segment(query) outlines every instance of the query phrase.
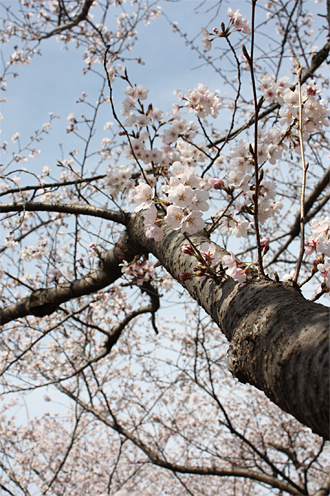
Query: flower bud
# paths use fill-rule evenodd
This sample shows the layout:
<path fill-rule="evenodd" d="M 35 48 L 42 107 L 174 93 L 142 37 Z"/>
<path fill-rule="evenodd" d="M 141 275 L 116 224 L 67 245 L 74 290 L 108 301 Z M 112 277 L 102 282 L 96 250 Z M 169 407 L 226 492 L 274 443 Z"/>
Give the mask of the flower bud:
<path fill-rule="evenodd" d="M 190 245 L 184 245 L 180 247 L 182 248 L 181 249 L 183 253 L 190 255 L 194 255 L 194 250 L 192 246 Z"/>

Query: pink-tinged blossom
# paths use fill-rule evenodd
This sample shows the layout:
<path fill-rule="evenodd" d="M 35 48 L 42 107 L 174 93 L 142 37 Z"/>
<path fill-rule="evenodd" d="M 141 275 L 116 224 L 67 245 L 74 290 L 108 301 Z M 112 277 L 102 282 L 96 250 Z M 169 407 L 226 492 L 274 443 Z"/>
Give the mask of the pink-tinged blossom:
<path fill-rule="evenodd" d="M 183 173 L 179 175 L 179 177 L 182 183 L 193 188 L 199 188 L 202 181 L 203 180 L 199 177 L 195 175 L 195 171 L 194 167 L 188 167 L 186 166 L 183 171 Z"/>
<path fill-rule="evenodd" d="M 181 229 L 182 233 L 194 234 L 205 227 L 205 222 L 202 218 L 202 213 L 198 211 L 194 210 L 189 215 L 184 218 L 182 224 Z"/>
<path fill-rule="evenodd" d="M 183 208 L 185 208 L 189 206 L 192 202 L 192 200 L 194 196 L 194 191 L 190 186 L 186 186 L 182 184 L 179 184 L 176 188 L 172 189 L 168 192 L 168 197 L 169 201 Z"/>
<path fill-rule="evenodd" d="M 135 189 L 136 194 L 135 195 L 133 199 L 137 204 L 134 209 L 135 212 L 148 208 L 153 202 L 154 192 L 154 188 L 152 188 L 148 185 L 144 183 L 140 183 Z"/>
<path fill-rule="evenodd" d="M 295 271 L 293 270 L 289 273 L 291 274 L 286 273 L 282 278 L 283 282 L 286 282 L 290 280 L 293 280 L 295 273 Z"/>
<path fill-rule="evenodd" d="M 239 219 L 235 221 L 235 226 L 231 229 L 231 233 L 237 237 L 245 237 L 247 236 L 247 232 L 250 227 L 250 222 L 246 220 L 243 220 Z"/>
<path fill-rule="evenodd" d="M 155 205 L 151 205 L 149 209 L 143 211 L 144 222 L 145 226 L 148 226 L 155 223 L 157 219 L 157 215 L 158 215 L 157 209 Z"/>
<path fill-rule="evenodd" d="M 124 92 L 127 95 L 133 100 L 136 102 L 139 98 L 139 100 L 143 100 L 147 99 L 149 89 L 143 86 L 144 85 L 139 85 L 137 86 L 127 86 Z"/>
<path fill-rule="evenodd" d="M 203 50 L 206 51 L 210 51 L 212 46 L 211 44 L 211 40 L 209 39 L 210 35 L 208 31 L 205 28 L 201 27 L 203 34 L 201 38 L 201 41 L 203 45 Z"/>
<path fill-rule="evenodd" d="M 125 99 L 122 103 L 122 107 L 123 107 L 120 113 L 125 116 L 128 116 L 130 112 L 134 109 L 136 101 L 136 100 L 129 96 L 125 98 Z"/>
<path fill-rule="evenodd" d="M 139 126 L 140 127 L 144 127 L 149 125 L 151 120 L 151 117 L 144 114 L 138 114 L 135 119 L 135 124 Z"/>
<path fill-rule="evenodd" d="M 240 283 L 240 286 L 243 286 L 245 284 L 246 280 L 246 274 L 245 270 L 242 270 L 236 267 L 232 267 L 234 268 L 229 268 L 226 270 L 226 274 L 232 278 Z"/>
<path fill-rule="evenodd" d="M 224 185 L 224 181 L 222 179 L 218 178 L 209 178 L 208 180 L 208 184 L 212 187 L 217 190 L 222 189 L 222 188 Z"/>
<path fill-rule="evenodd" d="M 230 171 L 228 179 L 228 185 L 232 186 L 235 188 L 239 188 L 244 180 L 244 172 L 240 170 L 235 169 Z"/>
<path fill-rule="evenodd" d="M 311 255 L 315 250 L 316 252 L 316 242 L 312 240 L 305 240 L 305 244 L 304 242 L 305 247 L 305 251 L 306 255 Z"/>
<path fill-rule="evenodd" d="M 175 161 L 170 167 L 170 171 L 173 175 L 174 176 L 179 176 L 183 174 L 185 168 L 183 164 L 179 161 Z"/>
<path fill-rule="evenodd" d="M 184 217 L 184 211 L 180 207 L 172 205 L 170 205 L 167 209 L 167 214 L 164 219 L 168 225 L 169 224 L 173 229 L 180 229 L 182 221 L 183 221 Z"/>
<path fill-rule="evenodd" d="M 226 255 L 222 258 L 222 262 L 225 267 L 227 267 L 226 274 L 239 282 L 240 282 L 240 286 L 243 286 L 246 280 L 246 271 L 244 268 L 243 270 L 238 268 L 237 265 L 238 261 L 237 263 L 234 253 L 231 251 L 229 251 L 230 255 Z"/>
<path fill-rule="evenodd" d="M 260 242 L 261 247 L 263 248 L 264 254 L 265 255 L 269 250 L 269 245 L 270 241 L 269 237 L 263 237 Z"/>
<path fill-rule="evenodd" d="M 148 281 L 153 276 L 154 272 L 154 264 L 146 260 L 139 260 L 137 256 L 133 262 L 129 263 L 123 259 L 122 267 L 122 273 L 131 278 L 134 283 L 138 285 L 142 285 L 144 281 Z"/>
<path fill-rule="evenodd" d="M 204 118 L 210 115 L 215 119 L 218 115 L 219 111 L 222 107 L 221 101 L 217 94 L 209 91 L 209 87 L 199 83 L 197 87 L 193 91 L 189 89 L 187 92 L 185 99 L 186 101 L 185 106 L 188 107 L 188 111 L 191 112 L 193 111 L 199 118 Z"/>
<path fill-rule="evenodd" d="M 190 209 L 195 210 L 199 210 L 204 212 L 209 210 L 209 204 L 205 201 L 208 200 L 209 195 L 207 191 L 205 190 L 196 190 L 198 189 L 194 190 L 194 196 L 191 205 L 190 204 Z"/>
<path fill-rule="evenodd" d="M 153 108 L 150 113 L 151 117 L 159 122 L 162 122 L 163 120 L 163 111 L 162 111 L 157 108 Z"/>
<path fill-rule="evenodd" d="M 137 122 L 137 116 L 133 113 L 131 113 L 126 117 L 125 122 L 125 126 L 130 127 L 134 126 Z"/>
<path fill-rule="evenodd" d="M 202 254 L 206 262 L 212 267 L 214 267 L 219 263 L 220 259 L 218 254 L 216 251 L 216 246 L 214 243 L 210 243 L 204 242 L 199 248 L 200 253 Z"/>
<path fill-rule="evenodd" d="M 135 98 L 135 87 L 133 86 L 127 86 L 124 91 L 125 95 L 132 97 L 130 98 Z"/>
<path fill-rule="evenodd" d="M 157 242 L 162 240 L 164 237 L 164 233 L 161 227 L 160 227 L 156 225 L 150 225 L 146 227 L 146 236 L 153 239 Z"/>
<path fill-rule="evenodd" d="M 140 84 L 141 85 L 136 86 L 135 89 L 135 97 L 140 100 L 146 100 L 148 96 L 149 89 Z"/>
<path fill-rule="evenodd" d="M 305 253 L 309 255 L 315 251 L 320 254 L 324 254 L 325 256 L 330 257 L 330 218 L 327 216 L 321 216 L 321 219 L 313 219 L 309 226 L 311 232 L 311 236 L 305 241 Z"/>
<path fill-rule="evenodd" d="M 330 260 L 326 260 L 323 264 L 318 264 L 317 266 L 318 270 L 324 277 L 324 281 L 327 287 L 330 288 Z"/>
<path fill-rule="evenodd" d="M 233 24 L 234 23 L 241 17 L 240 10 L 241 9 L 237 9 L 234 11 L 229 7 L 227 11 L 227 16 L 230 20 Z"/>
<path fill-rule="evenodd" d="M 179 133 L 176 131 L 174 127 L 170 127 L 170 128 L 165 129 L 163 135 L 162 134 L 162 139 L 165 144 L 169 144 L 169 145 L 176 142 L 177 141 L 179 137 Z"/>
<path fill-rule="evenodd" d="M 248 19 L 242 17 L 240 13 L 240 9 L 237 9 L 234 11 L 229 7 L 227 11 L 227 15 L 229 18 L 231 23 L 237 31 L 241 31 L 245 34 L 249 34 L 251 30 L 250 29 L 248 25 L 249 23 Z"/>
<path fill-rule="evenodd" d="M 330 242 L 329 237 L 325 235 L 321 235 L 321 236 L 318 243 L 318 251 L 328 257 L 330 257 Z"/>
<path fill-rule="evenodd" d="M 112 167 L 106 170 L 106 174 L 105 181 L 106 187 L 114 198 L 116 199 L 120 193 L 123 193 L 125 189 L 131 188 L 130 176 L 131 174 L 130 167 L 121 165 L 123 166 L 117 167 Z"/>
<path fill-rule="evenodd" d="M 226 255 L 222 257 L 222 259 L 223 265 L 229 268 L 232 268 L 237 266 L 237 264 L 236 259 L 234 254 L 230 249 L 229 251 L 230 255 Z"/>

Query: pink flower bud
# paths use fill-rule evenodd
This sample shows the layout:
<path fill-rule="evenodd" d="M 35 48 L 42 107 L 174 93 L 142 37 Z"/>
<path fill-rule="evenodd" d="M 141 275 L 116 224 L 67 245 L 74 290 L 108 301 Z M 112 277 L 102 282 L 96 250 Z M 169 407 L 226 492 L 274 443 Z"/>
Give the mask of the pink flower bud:
<path fill-rule="evenodd" d="M 222 179 L 218 178 L 209 178 L 208 181 L 209 185 L 215 189 L 217 190 L 221 189 L 224 185 L 224 181 Z"/>
<path fill-rule="evenodd" d="M 265 255 L 269 250 L 269 245 L 270 241 L 269 237 L 265 237 L 261 239 L 260 243 L 262 248 L 263 248 L 264 252 Z"/>
<path fill-rule="evenodd" d="M 189 255 L 194 255 L 194 250 L 192 246 L 190 245 L 183 245 L 181 248 L 182 252 Z"/>
<path fill-rule="evenodd" d="M 180 280 L 184 282 L 184 281 L 189 280 L 191 279 L 192 275 L 191 273 L 183 272 L 185 273 L 181 273 L 179 277 L 180 277 Z"/>
<path fill-rule="evenodd" d="M 310 96 L 315 96 L 316 94 L 316 88 L 313 86 L 307 86 L 307 94 Z"/>

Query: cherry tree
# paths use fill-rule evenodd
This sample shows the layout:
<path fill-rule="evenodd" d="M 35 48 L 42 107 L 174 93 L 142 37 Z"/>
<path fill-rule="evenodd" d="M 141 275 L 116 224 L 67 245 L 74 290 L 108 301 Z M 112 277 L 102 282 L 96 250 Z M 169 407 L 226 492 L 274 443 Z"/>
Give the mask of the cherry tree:
<path fill-rule="evenodd" d="M 1 183 L 1 410 L 0 488 L 3 494 L 23 495 L 241 495 L 285 494 L 323 496 L 330 494 L 329 424 L 329 292 L 330 288 L 329 145 L 329 79 L 326 66 L 330 48 L 330 1 L 300 1 L 202 2 L 209 19 L 198 35 L 187 33 L 167 14 L 170 2 L 107 0 L 21 0 L 16 3 L 3 1 L 1 37 L 4 49 L 1 81 L 3 124 Z M 10 112 L 5 89 L 45 51 L 55 40 L 68 56 L 74 51 L 83 61 L 83 72 L 73 76 L 95 86 L 90 96 L 83 91 L 56 134 L 59 116 L 51 112 L 48 121 L 24 138 L 20 124 L 8 140 L 5 124 Z M 144 65 L 143 55 L 136 55 L 136 44 L 145 24 L 158 22 L 160 18 L 167 22 L 180 50 L 192 48 L 204 68 L 214 73 L 225 89 L 219 92 L 207 80 L 192 82 L 190 88 L 178 90 L 171 109 L 161 109 L 157 99 L 151 101 L 148 87 L 130 78 L 136 64 Z M 47 148 L 54 139 L 61 143 L 61 156 L 47 156 Z"/>

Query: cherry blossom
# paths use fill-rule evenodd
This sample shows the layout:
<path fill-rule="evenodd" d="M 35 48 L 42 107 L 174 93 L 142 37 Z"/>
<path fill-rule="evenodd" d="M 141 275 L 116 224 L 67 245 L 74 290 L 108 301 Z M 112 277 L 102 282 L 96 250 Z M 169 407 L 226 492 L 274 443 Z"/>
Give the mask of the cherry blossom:
<path fill-rule="evenodd" d="M 164 219 L 173 229 L 180 229 L 185 216 L 184 214 L 184 210 L 178 206 L 171 205 L 167 207 L 167 214 Z"/>
<path fill-rule="evenodd" d="M 214 267 L 218 264 L 220 260 L 219 256 L 216 251 L 216 247 L 214 243 L 205 243 L 207 242 L 200 244 L 199 250 L 202 254 L 207 263 L 212 267 Z"/>
<path fill-rule="evenodd" d="M 246 271 L 238 268 L 238 263 L 233 252 L 229 250 L 230 255 L 226 255 L 222 257 L 222 261 L 225 267 L 227 267 L 226 274 L 239 282 L 241 287 L 245 284 L 246 278 Z"/>
<path fill-rule="evenodd" d="M 134 200 L 137 204 L 135 207 L 135 212 L 137 212 L 143 209 L 145 209 L 152 205 L 154 196 L 154 188 L 153 188 L 148 185 L 144 183 L 140 183 L 135 189 L 136 195 L 135 193 Z"/>
<path fill-rule="evenodd" d="M 229 18 L 231 23 L 237 31 L 241 31 L 245 34 L 249 34 L 251 30 L 250 29 L 248 25 L 249 23 L 248 19 L 242 17 L 241 12 L 240 14 L 240 9 L 237 9 L 234 11 L 229 7 L 227 11 L 227 15 Z"/>
<path fill-rule="evenodd" d="M 201 41 L 203 45 L 203 50 L 206 51 L 210 51 L 212 46 L 211 41 L 213 40 L 209 40 L 210 35 L 207 30 L 208 29 L 202 28 L 201 27 L 203 34 L 201 38 Z"/>
<path fill-rule="evenodd" d="M 185 232 L 189 234 L 193 234 L 202 229 L 205 227 L 205 222 L 202 218 L 202 213 L 198 211 L 194 210 L 190 213 L 185 217 L 184 217 L 182 222 L 181 227 L 182 232 Z"/>
<path fill-rule="evenodd" d="M 0 267 L 2 324 L 0 338 L 2 400 L 0 404 L 1 488 L 8 494 L 151 496 L 194 494 L 317 494 L 326 488 L 330 449 L 318 435 L 328 435 L 320 426 L 327 413 L 320 397 L 325 378 L 316 358 L 324 355 L 324 340 L 315 323 L 324 331 L 327 308 L 308 300 L 328 299 L 330 287 L 330 219 L 327 214 L 329 90 L 325 71 L 328 27 L 324 3 L 313 12 L 311 2 L 288 0 L 283 11 L 275 1 L 255 2 L 256 16 L 246 2 L 247 21 L 232 1 L 227 12 L 218 11 L 219 28 L 202 29 L 203 56 L 190 23 L 189 1 L 173 25 L 181 62 L 185 57 L 179 35 L 198 58 L 190 65 L 197 68 L 183 81 L 175 50 L 166 74 L 161 72 L 167 59 L 154 67 L 135 44 L 144 25 L 160 16 L 161 9 L 143 0 L 21 1 L 18 8 L 3 4 L 0 38 L 6 47 L 0 82 L 1 91 L 8 90 L 8 101 L 1 99 L 6 125 L 3 129 L 1 179 L 0 183 L 2 239 Z M 50 43 L 52 53 L 63 47 L 63 67 L 71 54 L 83 62 L 82 83 L 89 92 L 82 92 L 73 64 L 68 84 L 53 85 L 49 98 L 50 106 L 60 87 L 59 108 L 65 108 L 64 123 L 41 122 L 32 130 L 21 121 L 22 108 L 6 109 L 13 93 L 12 77 L 29 99 L 43 100 L 30 83 L 28 63 Z M 304 378 L 297 366 L 285 381 L 300 401 L 283 397 L 283 383 L 256 357 L 261 348 L 268 357 L 268 340 L 277 330 L 269 324 L 275 314 L 278 331 L 276 346 L 296 361 L 301 329 L 296 324 L 295 313 L 304 316 L 302 337 L 314 372 Z M 297 55 L 304 66 L 300 101 L 295 62 Z M 154 29 L 148 39 L 158 53 L 160 30 Z M 288 415 L 266 397 L 263 392 L 287 405 Z M 307 235 L 302 236 L 301 207 L 304 199 Z M 205 3 L 203 18 L 209 25 L 214 12 Z M 208 68 L 216 71 L 218 90 L 212 87 Z M 175 78 L 175 103 L 167 100 L 174 90 L 167 83 Z M 306 192 L 302 192 L 302 167 L 306 167 Z M 300 235 L 302 266 L 298 268 L 298 240 Z M 241 53 L 242 42 L 250 49 L 247 58 Z M 70 82 L 77 98 L 68 100 Z M 277 76 L 267 73 L 275 63 Z M 294 404 L 304 405 L 297 416 Z M 267 387 L 258 382 L 264 373 Z M 299 155 L 303 143 L 306 161 Z M 250 37 L 250 25 L 257 27 Z"/>

